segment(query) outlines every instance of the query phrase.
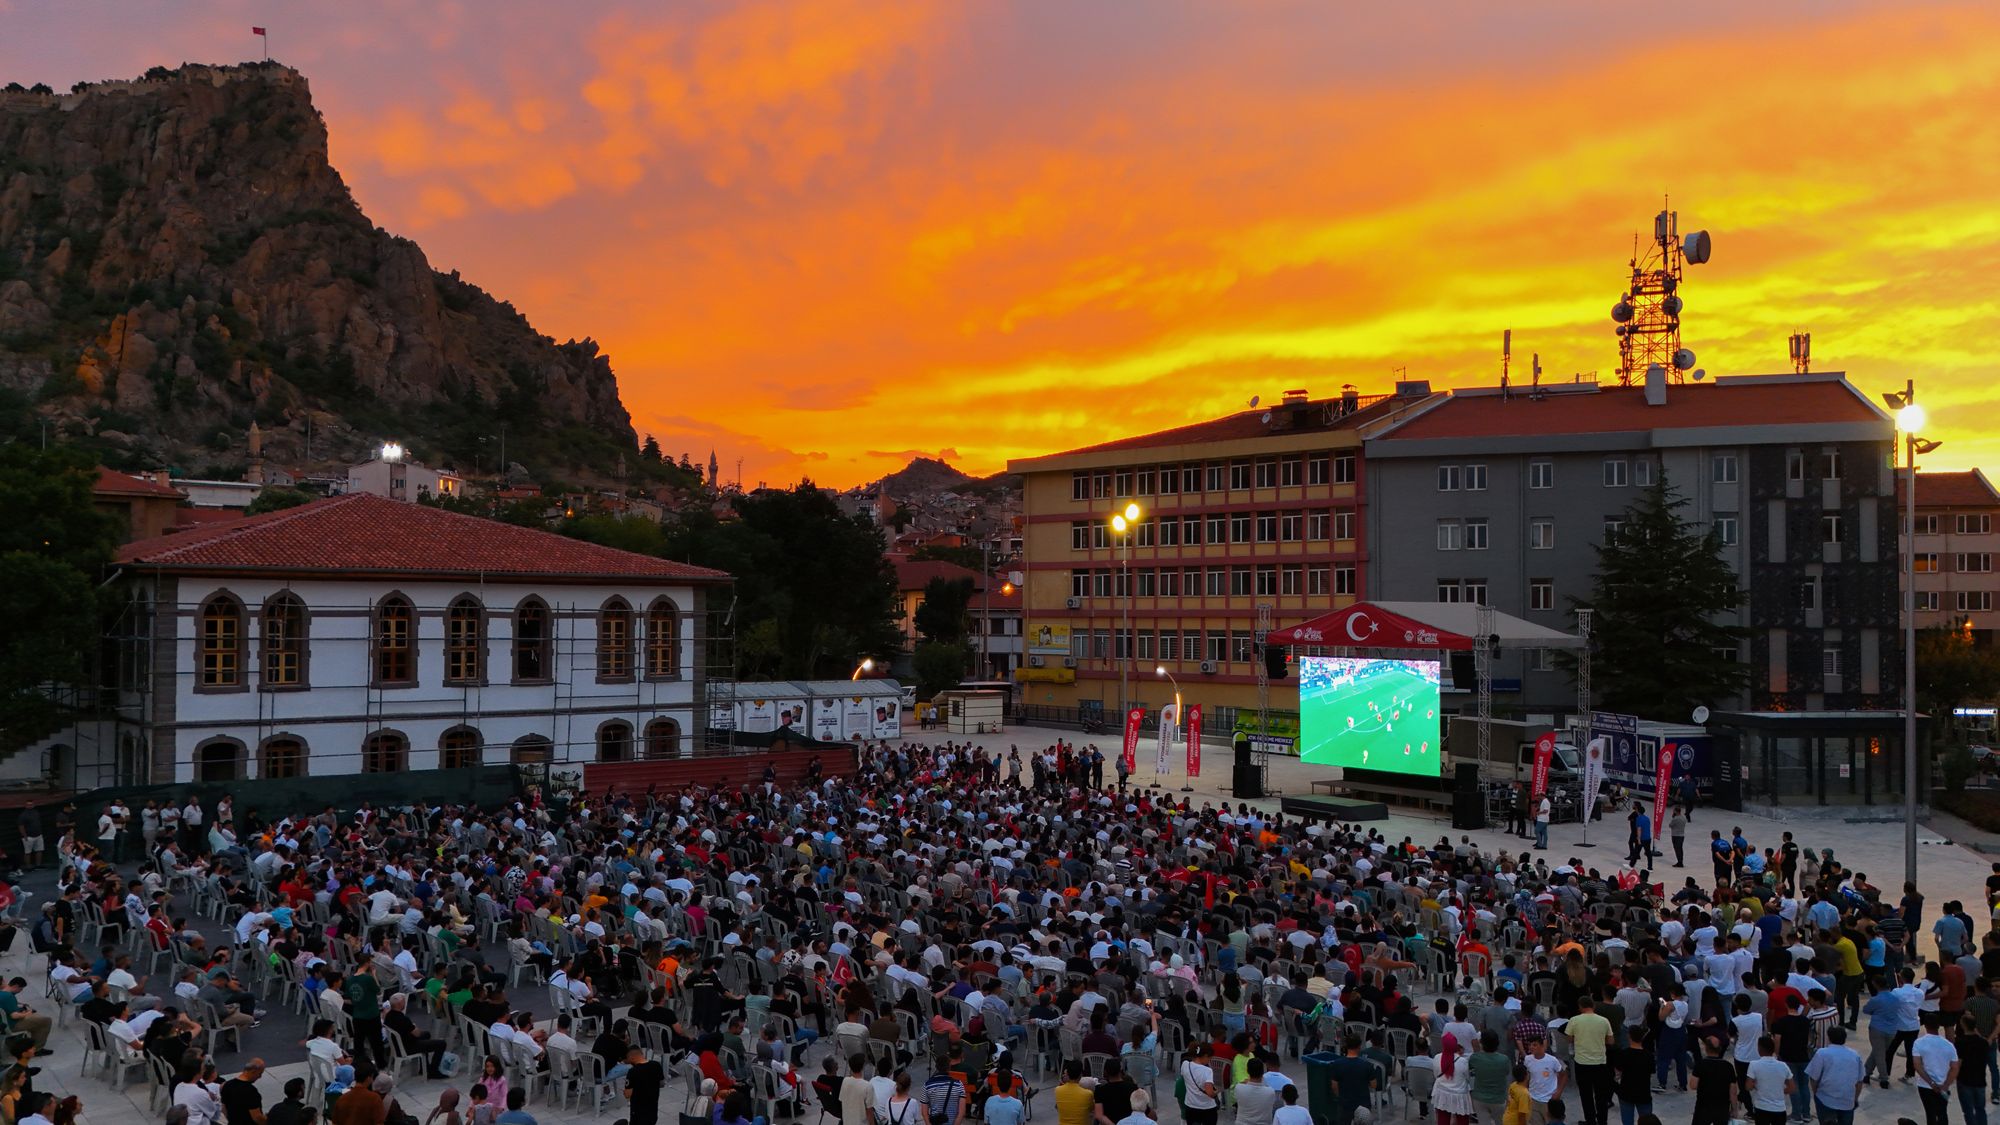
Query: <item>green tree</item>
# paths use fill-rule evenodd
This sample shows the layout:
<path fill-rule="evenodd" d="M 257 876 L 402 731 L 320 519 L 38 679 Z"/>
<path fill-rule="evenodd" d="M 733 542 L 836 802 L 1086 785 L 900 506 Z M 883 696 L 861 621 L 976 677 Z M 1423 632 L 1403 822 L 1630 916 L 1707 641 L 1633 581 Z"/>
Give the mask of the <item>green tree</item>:
<path fill-rule="evenodd" d="M 0 524 L 0 618 L 8 624 L 0 633 L 0 753 L 16 750 L 55 732 L 73 713 L 59 687 L 84 683 L 103 628 L 110 596 L 99 592 L 98 581 L 116 546 L 117 520 L 94 509 L 91 492 L 97 474 L 91 458 L 64 448 L 42 451 L 18 443 L 0 448 L 0 503 L 11 517 Z"/>
<path fill-rule="evenodd" d="M 1599 703 L 1610 710 L 1670 721 L 1683 721 L 1695 706 L 1716 703 L 1738 693 L 1747 682 L 1746 668 L 1725 654 L 1740 643 L 1746 631 L 1716 620 L 1741 605 L 1743 595 L 1736 576 L 1723 557 L 1719 538 L 1680 516 L 1686 502 L 1663 476 L 1625 511 L 1621 529 L 1597 548 L 1598 572 L 1590 599 L 1573 604 L 1595 609 L 1591 635 L 1592 679 Z"/>
<path fill-rule="evenodd" d="M 728 572 L 735 577 L 733 626 L 738 640 L 737 662 L 740 674 L 798 679 L 846 677 L 863 656 L 884 654 L 898 647 L 896 582 L 880 531 L 865 521 L 842 514 L 830 497 L 806 481 L 787 491 L 770 490 L 733 498 L 736 519 L 719 520 L 705 502 L 694 502 L 674 517 L 662 555 Z"/>
<path fill-rule="evenodd" d="M 917 682 L 917 693 L 920 698 L 933 698 L 939 692 L 955 686 L 963 680 L 970 658 L 970 648 L 962 643 L 929 641 L 917 644 L 912 659 Z"/>
<path fill-rule="evenodd" d="M 1956 730 L 1955 711 L 1968 703 L 1988 701 L 2000 693 L 2000 654 L 1975 646 L 1969 634 L 1960 630 L 1945 628 L 1926 628 L 1918 632 L 1916 647 L 1918 703 L 1921 710 L 1932 717 L 1928 728 L 1935 738 Z"/>
<path fill-rule="evenodd" d="M 290 487 L 272 486 L 260 490 L 245 510 L 247 515 L 257 515 L 286 509 L 309 503 L 319 498 L 312 493 Z"/>
<path fill-rule="evenodd" d="M 666 547 L 666 536 L 659 522 L 642 516 L 616 516 L 605 514 L 591 514 L 564 521 L 560 530 L 570 537 L 621 550 L 655 556 L 662 555 Z"/>
<path fill-rule="evenodd" d="M 951 563 L 979 573 L 987 561 L 981 548 L 977 546 L 947 546 L 923 545 L 911 552 L 909 556 L 912 561 L 937 561 Z"/>
<path fill-rule="evenodd" d="M 954 579 L 935 577 L 927 581 L 920 604 L 914 613 L 914 626 L 926 641 L 953 643 L 963 640 L 969 630 L 968 609 L 973 594 L 974 584 L 971 578 Z"/>

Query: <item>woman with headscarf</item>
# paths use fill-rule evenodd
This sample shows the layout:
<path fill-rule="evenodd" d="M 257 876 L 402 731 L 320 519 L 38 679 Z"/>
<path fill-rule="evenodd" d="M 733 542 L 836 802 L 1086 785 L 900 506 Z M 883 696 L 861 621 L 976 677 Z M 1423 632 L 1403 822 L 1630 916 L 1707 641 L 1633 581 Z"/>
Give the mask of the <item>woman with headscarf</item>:
<path fill-rule="evenodd" d="M 699 1085 L 697 1096 L 690 1101 L 682 1113 L 683 1120 L 697 1119 L 710 1120 L 717 1105 L 717 1097 L 718 1085 L 714 1079 L 704 1078 Z"/>
<path fill-rule="evenodd" d="M 1464 1047 L 1452 1032 L 1442 1035 L 1440 1052 L 1435 1059 L 1436 1075 L 1431 1098 L 1436 1114 L 1437 1125 L 1470 1125 L 1477 1110 L 1471 1098 L 1470 1069 L 1464 1057 Z"/>

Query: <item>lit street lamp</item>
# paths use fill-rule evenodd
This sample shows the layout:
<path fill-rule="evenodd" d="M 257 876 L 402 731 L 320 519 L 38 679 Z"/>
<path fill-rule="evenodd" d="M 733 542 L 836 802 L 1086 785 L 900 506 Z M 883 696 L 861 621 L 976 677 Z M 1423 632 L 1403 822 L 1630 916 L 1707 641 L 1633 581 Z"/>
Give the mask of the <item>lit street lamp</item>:
<path fill-rule="evenodd" d="M 1916 882 L 1918 863 L 1916 831 L 1917 824 L 1916 665 L 1915 655 L 1916 621 L 1915 558 L 1916 512 L 1916 456 L 1935 451 L 1943 443 L 1917 437 L 1927 420 L 1924 408 L 1916 402 L 1913 380 L 1906 380 L 1905 391 L 1885 393 L 1883 399 L 1895 413 L 1895 425 L 1904 442 L 1906 474 L 1906 517 L 1904 525 L 1904 660 L 1905 682 L 1904 808 L 1905 882 Z"/>
<path fill-rule="evenodd" d="M 1113 531 L 1123 539 L 1124 552 L 1122 577 L 1126 590 L 1123 613 L 1123 625 L 1120 639 L 1127 651 L 1120 661 L 1120 719 L 1130 705 L 1129 682 L 1135 651 L 1134 639 L 1131 634 L 1131 617 L 1134 599 L 1130 568 L 1132 544 L 1142 513 L 1137 503 L 1128 503 L 1124 509 L 1111 517 L 1110 524 Z"/>
<path fill-rule="evenodd" d="M 861 678 L 864 673 L 871 672 L 875 666 L 874 661 L 870 658 L 864 658 L 859 664 L 850 678 L 857 681 Z"/>

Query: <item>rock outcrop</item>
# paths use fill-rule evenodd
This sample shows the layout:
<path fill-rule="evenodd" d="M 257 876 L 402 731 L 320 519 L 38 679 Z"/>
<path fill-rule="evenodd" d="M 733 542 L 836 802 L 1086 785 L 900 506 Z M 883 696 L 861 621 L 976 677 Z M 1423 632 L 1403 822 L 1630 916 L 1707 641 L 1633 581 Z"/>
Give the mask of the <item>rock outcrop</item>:
<path fill-rule="evenodd" d="M 392 435 L 436 463 L 496 462 L 499 432 L 506 430 L 510 458 L 543 469 L 606 477 L 620 460 L 636 461 L 637 442 L 608 361 L 593 340 L 559 343 L 536 332 L 516 310 L 456 276 L 435 271 L 417 244 L 379 229 L 363 214 L 328 158 L 326 129 L 300 73 L 275 63 L 157 68 L 138 81 L 81 84 L 66 96 L 11 87 L 0 92 L 0 394 L 17 417 L 30 410 L 74 440 L 95 441 L 113 463 L 226 466 L 253 421 L 263 427 L 266 455 L 278 463 L 333 465 Z"/>

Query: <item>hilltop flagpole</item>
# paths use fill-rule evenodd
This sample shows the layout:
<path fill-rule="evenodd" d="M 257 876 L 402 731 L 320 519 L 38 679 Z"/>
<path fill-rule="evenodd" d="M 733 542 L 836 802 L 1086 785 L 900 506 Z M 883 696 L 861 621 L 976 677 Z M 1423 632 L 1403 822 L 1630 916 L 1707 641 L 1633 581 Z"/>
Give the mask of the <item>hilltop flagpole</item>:
<path fill-rule="evenodd" d="M 260 38 L 263 44 L 264 61 L 269 61 L 270 56 L 269 54 L 268 35 L 267 28 L 262 26 L 253 26 L 251 30 L 254 35 Z"/>

